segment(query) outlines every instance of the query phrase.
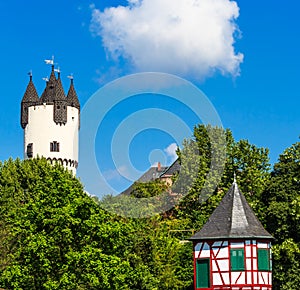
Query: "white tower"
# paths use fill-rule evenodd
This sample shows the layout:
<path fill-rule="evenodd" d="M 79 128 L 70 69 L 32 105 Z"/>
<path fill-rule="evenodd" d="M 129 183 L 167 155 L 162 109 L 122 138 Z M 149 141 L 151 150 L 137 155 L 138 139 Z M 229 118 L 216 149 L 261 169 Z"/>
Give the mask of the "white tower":
<path fill-rule="evenodd" d="M 46 87 L 40 98 L 39 98 L 32 80 L 32 74 L 21 103 L 21 125 L 24 130 L 24 155 L 25 159 L 39 156 L 44 157 L 52 164 L 59 163 L 76 174 L 76 170 L 78 165 L 78 134 L 80 123 L 80 106 L 73 82 L 73 78 L 71 78 L 71 83 L 66 97 L 63 89 L 59 71 L 56 79 L 54 67 L 52 63 L 52 69 L 50 77 L 46 84 Z"/>

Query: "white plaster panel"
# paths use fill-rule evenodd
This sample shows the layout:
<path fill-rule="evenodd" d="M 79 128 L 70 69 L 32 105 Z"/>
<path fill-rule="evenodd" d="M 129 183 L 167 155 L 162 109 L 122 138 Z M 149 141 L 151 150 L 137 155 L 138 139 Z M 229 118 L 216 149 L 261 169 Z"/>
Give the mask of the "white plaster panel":
<path fill-rule="evenodd" d="M 221 273 L 222 276 L 224 281 L 225 285 L 229 285 L 230 284 L 230 280 L 229 273 Z"/>
<path fill-rule="evenodd" d="M 247 284 L 252 284 L 252 273 L 251 272 L 247 272 Z"/>
<path fill-rule="evenodd" d="M 257 270 L 257 259 L 255 259 L 257 258 L 253 259 L 253 270 Z"/>
<path fill-rule="evenodd" d="M 250 258 L 246 259 L 246 270 L 252 270 L 252 266 L 251 265 L 252 259 L 248 259 Z"/>
<path fill-rule="evenodd" d="M 251 246 L 246 246 L 246 250 L 245 253 L 246 257 L 251 257 Z"/>
<path fill-rule="evenodd" d="M 222 285 L 222 281 L 219 273 L 213 273 L 213 285 Z"/>
<path fill-rule="evenodd" d="M 232 248 L 243 248 L 244 247 L 244 243 L 240 242 L 233 242 L 230 244 Z"/>
<path fill-rule="evenodd" d="M 214 250 L 214 254 L 216 255 L 218 251 L 219 251 L 218 255 L 215 257 L 220 258 L 228 258 L 229 253 L 228 248 L 229 247 L 221 247 L 223 248 L 215 249 Z"/>
<path fill-rule="evenodd" d="M 221 271 L 229 271 L 229 260 L 217 260 L 218 265 Z"/>
<path fill-rule="evenodd" d="M 264 284 L 268 284 L 268 277 L 269 273 L 267 272 L 262 272 L 262 276 L 265 282 Z"/>
<path fill-rule="evenodd" d="M 252 255 L 255 259 L 257 256 L 257 251 L 255 247 L 253 247 L 252 250 Z"/>
<path fill-rule="evenodd" d="M 245 272 L 231 272 L 231 284 L 244 284 L 245 282 Z M 240 275 L 241 273 L 241 277 Z"/>
<path fill-rule="evenodd" d="M 257 284 L 257 273 L 254 273 L 253 278 L 253 284 Z"/>
<path fill-rule="evenodd" d="M 202 250 L 200 254 L 200 258 L 209 258 L 210 256 L 210 250 Z"/>
<path fill-rule="evenodd" d="M 258 242 L 257 247 L 260 248 L 268 248 L 268 243 L 266 243 Z"/>
<path fill-rule="evenodd" d="M 212 271 L 218 271 L 217 264 L 216 266 L 216 261 L 214 260 L 212 260 Z"/>

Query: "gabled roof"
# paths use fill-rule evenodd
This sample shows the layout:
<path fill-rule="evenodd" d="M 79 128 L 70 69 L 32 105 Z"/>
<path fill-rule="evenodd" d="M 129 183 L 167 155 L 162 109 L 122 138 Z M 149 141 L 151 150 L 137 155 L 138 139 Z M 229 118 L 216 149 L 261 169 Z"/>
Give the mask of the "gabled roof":
<path fill-rule="evenodd" d="M 169 167 L 159 166 L 161 167 L 155 166 L 153 166 L 148 169 L 136 182 L 140 183 L 144 183 L 148 182 L 153 181 L 159 178 L 163 171 L 164 171 Z M 133 184 L 124 191 L 121 194 L 129 195 L 133 190 Z"/>
<path fill-rule="evenodd" d="M 236 182 L 234 182 L 231 187 L 222 200 L 217 208 L 215 209 L 207 222 L 200 231 L 190 238 L 190 240 L 205 240 L 228 239 L 251 238 L 274 239 L 263 227 L 243 195 L 240 191 Z"/>
<path fill-rule="evenodd" d="M 160 178 L 164 178 L 172 176 L 175 172 L 176 173 L 180 172 L 181 165 L 180 164 L 179 159 L 175 159 L 177 160 L 175 161 L 168 167 L 166 167 L 166 169 L 160 176 Z"/>

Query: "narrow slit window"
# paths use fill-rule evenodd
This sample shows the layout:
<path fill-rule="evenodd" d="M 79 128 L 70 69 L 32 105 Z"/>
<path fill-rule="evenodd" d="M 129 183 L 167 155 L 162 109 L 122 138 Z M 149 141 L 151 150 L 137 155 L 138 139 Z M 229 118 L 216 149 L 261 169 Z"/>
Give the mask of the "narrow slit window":
<path fill-rule="evenodd" d="M 33 143 L 29 143 L 27 146 L 27 148 L 26 153 L 28 158 L 32 158 L 33 156 Z"/>

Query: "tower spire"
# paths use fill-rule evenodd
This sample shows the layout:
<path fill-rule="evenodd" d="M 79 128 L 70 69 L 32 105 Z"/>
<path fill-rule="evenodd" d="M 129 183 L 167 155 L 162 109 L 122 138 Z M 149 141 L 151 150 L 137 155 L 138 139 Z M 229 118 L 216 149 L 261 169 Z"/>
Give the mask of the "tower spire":
<path fill-rule="evenodd" d="M 36 89 L 32 80 L 32 73 L 31 70 L 28 74 L 30 78 L 25 92 L 21 102 L 21 125 L 23 129 L 25 128 L 28 123 L 28 107 L 29 107 L 38 103 L 39 102 L 39 98 Z"/>

